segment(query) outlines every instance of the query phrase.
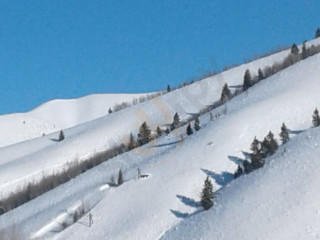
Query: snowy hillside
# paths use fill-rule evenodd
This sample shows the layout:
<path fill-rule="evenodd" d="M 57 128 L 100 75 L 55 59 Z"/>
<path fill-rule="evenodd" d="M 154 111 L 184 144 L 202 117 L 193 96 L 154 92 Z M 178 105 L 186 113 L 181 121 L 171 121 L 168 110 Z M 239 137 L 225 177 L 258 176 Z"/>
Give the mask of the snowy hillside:
<path fill-rule="evenodd" d="M 251 174 L 241 177 L 225 187 L 218 193 L 215 206 L 207 212 L 201 212 L 187 219 L 164 235 L 163 240 L 190 239 L 216 239 L 227 240 L 240 239 L 247 240 L 266 239 L 286 239 L 290 240 L 301 239 L 320 239 L 320 213 L 319 200 L 320 196 L 319 185 L 320 178 L 319 174 L 320 168 L 319 160 L 320 150 L 320 128 L 315 128 L 307 131 L 294 139 L 280 149 L 276 155 L 269 159 L 265 167 Z"/>
<path fill-rule="evenodd" d="M 94 94 L 77 99 L 61 100 L 53 100 L 43 104 L 30 112 L 4 115 L 0 116 L 0 147 L 6 146 L 31 139 L 63 129 L 72 127 L 98 118 L 104 116 L 108 113 L 108 109 L 114 107 L 114 105 L 126 102 L 131 103 L 133 99 L 137 99 L 142 96 L 146 96 L 148 94 Z"/>
<path fill-rule="evenodd" d="M 203 129 L 182 141 L 180 135 L 185 133 L 185 128 L 174 131 L 168 135 L 130 152 L 118 156 L 82 174 L 78 177 L 7 213 L 0 216 L 0 229 L 9 229 L 13 223 L 25 239 L 158 239 L 162 237 L 170 239 L 199 239 L 195 234 L 199 225 L 203 239 L 212 239 L 210 233 L 222 239 L 232 239 L 232 229 L 239 229 L 240 234 L 246 229 L 261 229 L 269 220 L 280 223 L 287 219 L 278 213 L 278 209 L 287 209 L 289 214 L 298 215 L 289 207 L 304 203 L 309 205 L 303 218 L 308 223 L 316 215 L 308 214 L 308 210 L 313 210 L 318 196 L 316 192 L 316 173 L 319 168 L 312 166 L 320 152 L 312 139 L 319 140 L 320 135 L 317 129 L 297 135 L 298 131 L 310 128 L 312 111 L 320 105 L 319 90 L 320 54 L 298 63 L 259 83 L 212 112 L 221 116 L 214 121 L 210 121 L 209 113 L 199 118 Z M 130 132 L 136 133 L 139 126 L 145 120 L 154 130 L 157 125 L 164 126 L 172 122 L 172 116 L 177 111 L 183 120 L 219 98 L 223 84 L 227 83 L 234 89 L 242 83 L 244 71 L 248 68 L 255 74 L 258 69 L 282 60 L 289 52 L 285 51 L 238 67 L 151 100 L 105 117 L 65 130 L 66 139 L 62 142 L 51 141 L 57 138 L 57 133 L 1 149 L 0 190 L 4 196 L 22 184 L 62 169 L 67 162 L 86 159 L 90 155 L 112 146 L 117 142 L 125 141 Z M 215 179 L 215 189 L 225 186 L 232 178 L 232 174 L 237 166 L 234 162 L 239 158 L 244 158 L 242 151 L 247 151 L 255 135 L 261 140 L 271 129 L 277 136 L 283 121 L 291 130 L 295 131 L 284 155 L 275 155 L 273 160 L 262 169 L 232 182 L 230 186 L 222 189 L 217 201 L 217 207 L 203 214 L 199 205 L 199 193 L 204 179 L 207 175 Z M 304 177 L 303 184 L 313 182 L 307 200 L 296 201 L 287 197 L 297 196 L 302 184 L 298 183 L 295 191 L 295 182 Z M 125 184 L 115 188 L 110 182 L 111 177 L 116 175 L 121 167 L 124 174 Z M 71 225 L 74 213 L 84 203 L 86 216 Z M 259 209 L 256 216 L 250 212 L 250 225 L 242 227 L 248 216 L 248 210 L 252 200 L 254 205 L 255 209 Z M 275 202 L 261 197 L 271 195 L 272 186 L 279 185 L 275 190 L 276 195 L 282 193 L 281 197 Z M 137 179 L 137 167 L 150 176 L 144 179 Z M 265 215 L 261 224 L 257 220 L 267 208 L 271 215 Z M 94 224 L 88 228 L 89 210 L 93 217 Z M 206 223 L 205 216 L 216 221 L 211 225 Z M 314 225 L 310 223 L 310 231 L 315 232 Z M 309 157 L 308 161 L 302 162 L 303 156 Z M 253 233 L 248 239 L 258 239 Z M 304 236 L 301 231 L 297 231 L 297 236 Z M 266 195 L 262 194 L 263 185 L 266 190 Z M 273 236 L 279 236 L 276 228 Z M 233 212 L 239 212 L 239 216 L 232 215 Z M 70 226 L 63 230 L 64 223 Z M 261 195 L 255 201 L 256 193 Z M 288 209 L 283 205 L 289 202 Z M 286 174 L 285 168 L 292 172 Z M 225 218 L 220 222 L 216 218 Z M 242 209 L 238 201 L 244 205 Z M 229 226 L 231 219 L 234 224 Z M 303 155 L 306 150 L 309 155 Z M 224 226 L 229 232 L 225 233 Z M 220 224 L 218 229 L 215 224 Z"/>

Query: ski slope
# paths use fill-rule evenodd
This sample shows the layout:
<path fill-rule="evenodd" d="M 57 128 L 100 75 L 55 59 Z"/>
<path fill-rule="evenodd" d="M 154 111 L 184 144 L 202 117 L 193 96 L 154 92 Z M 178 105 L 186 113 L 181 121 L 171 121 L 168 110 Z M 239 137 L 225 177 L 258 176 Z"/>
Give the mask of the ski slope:
<path fill-rule="evenodd" d="M 31 111 L 26 113 L 20 113 L 4 115 L 0 116 L 0 147 L 8 146 L 20 142 L 25 141 L 42 136 L 44 134 L 49 134 L 58 130 L 72 127 L 98 118 L 108 114 L 108 109 L 113 107 L 116 104 L 127 102 L 131 103 L 133 99 L 137 99 L 149 94 L 95 94 L 76 99 L 61 99 L 53 100 L 43 104 Z"/>
<path fill-rule="evenodd" d="M 215 110 L 213 114 L 227 112 L 211 123 L 207 114 L 199 118 L 203 129 L 180 142 L 184 129 L 179 129 L 160 139 L 140 148 L 112 159 L 47 193 L 0 217 L 0 229 L 8 229 L 14 223 L 24 238 L 42 239 L 158 239 L 162 237 L 170 239 L 198 239 L 191 224 L 199 217 L 202 239 L 210 239 L 211 227 L 200 217 L 206 214 L 215 217 L 215 208 L 203 214 L 198 202 L 203 181 L 208 174 L 215 179 L 215 189 L 223 187 L 232 179 L 231 174 L 236 168 L 235 159 L 244 158 L 242 151 L 247 151 L 255 135 L 261 140 L 271 129 L 277 136 L 283 121 L 292 130 L 296 130 L 288 147 L 288 158 L 293 150 L 303 153 L 309 138 L 317 140 L 319 133 L 315 130 L 309 130 L 297 136 L 298 130 L 310 129 L 312 111 L 320 105 L 318 77 L 320 73 L 319 65 L 320 56 L 316 55 L 289 68 L 259 83 L 223 106 Z M 286 56 L 287 52 L 282 52 L 236 68 L 169 93 L 147 102 L 81 125 L 65 130 L 66 140 L 59 143 L 49 140 L 58 136 L 56 133 L 5 148 L 0 149 L 2 156 L 0 172 L 1 192 L 5 195 L 25 181 L 40 179 L 44 173 L 60 170 L 67 161 L 81 160 L 122 140 L 131 131 L 136 132 L 141 122 L 147 120 L 154 130 L 156 125 L 164 126 L 172 121 L 173 114 L 177 111 L 183 120 L 191 113 L 195 113 L 205 106 L 219 99 L 222 87 L 226 81 L 230 86 L 242 84 L 243 72 L 248 68 L 251 72 L 280 60 Z M 277 182 L 277 175 L 269 168 L 285 173 L 279 162 L 292 169 L 297 179 L 305 177 L 305 172 L 313 171 L 311 161 L 305 164 L 299 159 L 295 160 L 294 164 L 300 163 L 299 168 L 284 157 L 276 155 L 277 161 L 272 160 L 262 169 L 252 174 L 236 180 L 229 186 L 221 190 L 221 200 L 217 199 L 217 206 L 227 201 L 224 192 L 243 181 L 243 188 L 249 183 L 249 178 L 266 178 L 271 184 L 266 184 L 266 191 L 273 185 L 278 185 L 281 193 L 281 180 L 287 181 L 286 175 Z M 68 221 L 82 201 L 93 216 L 94 225 L 88 228 L 88 213 L 76 223 L 62 231 L 61 227 L 62 221 Z M 125 183 L 119 187 L 113 187 L 109 184 L 111 176 L 116 174 L 120 168 L 124 171 Z M 250 206 L 250 198 L 256 195 L 248 186 L 249 196 L 243 194 L 243 202 Z M 145 173 L 149 174 L 148 178 L 138 180 L 136 171 L 138 167 Z M 281 202 L 271 202 L 278 204 L 269 220 L 277 220 L 276 211 L 283 207 Z M 231 205 L 239 209 L 239 204 L 232 205 L 229 199 L 230 203 L 222 212 L 232 213 Z M 305 150 L 316 156 L 319 151 L 315 148 Z M 246 220 L 232 216 L 235 223 L 241 223 Z M 311 187 L 311 203 L 317 196 Z M 258 222 L 252 214 L 251 224 Z M 216 230 L 218 234 L 227 234 L 222 230 Z M 284 201 L 290 195 L 283 194 Z M 24 155 L 19 149 L 26 149 Z M 227 225 L 229 220 L 220 223 Z M 305 216 L 306 224 L 310 221 Z M 311 174 L 309 179 L 316 174 Z"/>

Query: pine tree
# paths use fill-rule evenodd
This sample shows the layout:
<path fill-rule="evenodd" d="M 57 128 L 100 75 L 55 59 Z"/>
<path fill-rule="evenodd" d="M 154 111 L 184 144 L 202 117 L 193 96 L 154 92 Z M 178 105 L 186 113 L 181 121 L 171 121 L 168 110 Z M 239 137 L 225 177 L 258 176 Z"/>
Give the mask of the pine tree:
<path fill-rule="evenodd" d="M 265 137 L 262 143 L 262 157 L 264 158 L 272 155 L 276 152 L 278 148 L 278 144 L 274 137 L 273 133 L 270 130 L 268 134 L 266 137 Z"/>
<path fill-rule="evenodd" d="M 231 96 L 231 91 L 229 89 L 227 84 L 226 83 L 223 87 L 221 94 L 220 101 L 223 103 L 228 102 L 226 101 L 230 100 Z"/>
<path fill-rule="evenodd" d="M 306 46 L 306 42 L 304 42 L 302 46 L 302 59 L 306 59 L 308 56 L 308 51 Z"/>
<path fill-rule="evenodd" d="M 158 137 L 162 136 L 162 131 L 158 125 L 156 130 L 157 134 Z"/>
<path fill-rule="evenodd" d="M 315 35 L 315 38 L 319 38 L 320 36 L 320 28 L 317 28 Z"/>
<path fill-rule="evenodd" d="M 316 127 L 320 126 L 320 120 L 319 113 L 317 109 L 317 107 L 314 111 L 312 123 L 314 127 Z"/>
<path fill-rule="evenodd" d="M 197 131 L 199 131 L 201 128 L 199 117 L 196 117 L 194 125 L 194 129 Z"/>
<path fill-rule="evenodd" d="M 235 173 L 234 174 L 234 178 L 237 178 L 243 174 L 243 170 L 239 165 Z"/>
<path fill-rule="evenodd" d="M 251 75 L 249 70 L 248 68 L 245 72 L 244 76 L 243 85 L 243 90 L 247 90 L 250 86 L 251 88 Z"/>
<path fill-rule="evenodd" d="M 250 165 L 251 169 L 249 170 L 254 170 L 263 167 L 264 163 L 264 161 L 262 157 L 261 150 L 261 144 L 257 139 L 256 137 L 255 137 L 251 145 L 250 151 L 251 149 L 252 153 L 250 155 L 251 163 Z"/>
<path fill-rule="evenodd" d="M 121 170 L 120 168 L 118 175 L 118 183 L 117 181 L 118 185 L 119 185 L 123 184 L 124 180 L 123 179 L 123 175 Z"/>
<path fill-rule="evenodd" d="M 287 143 L 289 140 L 289 132 L 285 124 L 283 123 L 281 127 L 281 131 L 279 135 L 280 135 L 280 138 L 283 144 Z"/>
<path fill-rule="evenodd" d="M 291 53 L 297 55 L 299 52 L 299 50 L 296 44 L 293 44 L 291 48 Z"/>
<path fill-rule="evenodd" d="M 165 133 L 167 136 L 170 132 L 169 128 L 166 128 Z"/>
<path fill-rule="evenodd" d="M 264 75 L 262 70 L 259 68 L 258 73 L 258 80 L 260 81 L 264 79 Z"/>
<path fill-rule="evenodd" d="M 128 145 L 128 149 L 131 150 L 135 148 L 136 148 L 137 145 L 133 135 L 131 132 Z"/>
<path fill-rule="evenodd" d="M 207 177 L 204 183 L 203 188 L 201 194 L 201 204 L 205 211 L 206 210 L 210 209 L 213 206 L 214 202 L 213 203 L 214 197 L 213 186 L 209 178 L 210 177 Z"/>
<path fill-rule="evenodd" d="M 63 141 L 65 139 L 64 132 L 61 130 L 60 129 L 58 141 Z"/>
<path fill-rule="evenodd" d="M 151 140 L 151 131 L 149 127 L 146 123 L 147 122 L 144 122 L 139 129 L 138 138 L 138 143 L 140 146 L 147 143 Z"/>
<path fill-rule="evenodd" d="M 191 124 L 189 123 L 186 130 L 187 135 L 192 135 L 193 133 L 193 131 L 191 127 Z"/>
<path fill-rule="evenodd" d="M 180 118 L 178 114 L 179 113 L 175 113 L 172 124 L 171 125 L 171 131 L 175 129 L 180 123 Z"/>
<path fill-rule="evenodd" d="M 113 113 L 112 112 L 111 108 L 109 108 L 108 113 L 109 114 Z"/>
<path fill-rule="evenodd" d="M 171 90 L 171 89 L 170 85 L 167 85 L 167 92 L 170 92 Z"/>

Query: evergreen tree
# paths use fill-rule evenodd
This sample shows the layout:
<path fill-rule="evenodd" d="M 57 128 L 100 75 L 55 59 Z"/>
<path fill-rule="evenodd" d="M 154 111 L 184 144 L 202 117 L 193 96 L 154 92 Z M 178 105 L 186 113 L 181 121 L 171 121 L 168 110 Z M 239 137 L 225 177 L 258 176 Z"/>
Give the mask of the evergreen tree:
<path fill-rule="evenodd" d="M 280 138 L 283 144 L 287 143 L 289 140 L 289 132 L 285 124 L 283 123 L 281 127 Z"/>
<path fill-rule="evenodd" d="M 131 150 L 135 148 L 136 148 L 137 145 L 133 135 L 131 132 L 128 145 L 128 149 Z"/>
<path fill-rule="evenodd" d="M 258 80 L 260 81 L 264 79 L 264 75 L 262 70 L 259 68 L 258 73 Z"/>
<path fill-rule="evenodd" d="M 243 174 L 243 170 L 238 164 L 238 167 L 235 173 L 234 174 L 234 179 L 237 178 Z"/>
<path fill-rule="evenodd" d="M 299 50 L 296 44 L 293 44 L 291 48 L 291 53 L 297 55 L 299 52 Z"/>
<path fill-rule="evenodd" d="M 168 129 L 167 127 L 165 131 L 165 132 L 167 136 L 170 132 L 169 127 Z"/>
<path fill-rule="evenodd" d="M 245 72 L 244 76 L 243 85 L 243 90 L 247 90 L 250 86 L 251 88 L 251 75 L 249 70 L 248 68 Z"/>
<path fill-rule="evenodd" d="M 220 99 L 221 102 L 224 103 L 228 101 L 229 99 L 230 101 L 231 95 L 231 91 L 229 89 L 227 84 L 226 83 L 223 87 Z"/>
<path fill-rule="evenodd" d="M 118 175 L 118 183 L 117 181 L 118 185 L 119 185 L 123 184 L 124 180 L 123 179 L 123 175 L 121 170 L 120 168 Z"/>
<path fill-rule="evenodd" d="M 249 170 L 254 170 L 263 167 L 264 163 L 264 161 L 262 157 L 261 150 L 261 144 L 257 139 L 256 137 L 255 137 L 251 145 L 250 151 L 251 149 L 252 153 L 250 155 L 251 163 L 250 165 L 251 169 Z"/>
<path fill-rule="evenodd" d="M 317 28 L 315 35 L 315 38 L 319 38 L 320 36 L 320 28 Z"/>
<path fill-rule="evenodd" d="M 214 202 L 213 203 L 214 197 L 213 186 L 209 178 L 210 177 L 207 177 L 204 183 L 203 188 L 201 194 L 201 204 L 205 211 L 206 210 L 210 209 L 213 206 Z"/>
<path fill-rule="evenodd" d="M 171 90 L 171 89 L 170 85 L 167 85 L 167 92 L 170 92 Z"/>
<path fill-rule="evenodd" d="M 61 130 L 60 129 L 58 141 L 63 141 L 65 139 L 64 132 Z"/>
<path fill-rule="evenodd" d="M 113 113 L 112 112 L 111 108 L 109 108 L 108 113 L 109 114 Z"/>
<path fill-rule="evenodd" d="M 162 131 L 158 125 L 156 130 L 157 134 L 158 137 L 162 136 Z"/>
<path fill-rule="evenodd" d="M 146 123 L 147 122 L 144 122 L 139 129 L 138 138 L 138 143 L 140 146 L 147 143 L 151 140 L 151 131 L 149 127 Z"/>
<path fill-rule="evenodd" d="M 171 125 L 171 131 L 175 129 L 180 123 L 180 118 L 178 114 L 179 113 L 175 113 L 173 120 L 173 123 Z"/>
<path fill-rule="evenodd" d="M 191 127 L 191 124 L 189 123 L 186 130 L 187 135 L 192 135 L 193 133 L 193 131 Z"/>
<path fill-rule="evenodd" d="M 268 134 L 266 137 L 265 137 L 262 143 L 262 157 L 264 158 L 272 155 L 276 152 L 278 148 L 278 144 L 274 137 L 273 133 L 270 130 Z"/>
<path fill-rule="evenodd" d="M 199 131 L 201 128 L 199 118 L 200 117 L 196 117 L 194 125 L 194 129 L 197 131 Z"/>
<path fill-rule="evenodd" d="M 314 127 L 316 127 L 320 126 L 320 120 L 319 113 L 317 109 L 317 107 L 314 111 L 312 123 Z"/>
<path fill-rule="evenodd" d="M 306 46 L 306 42 L 304 42 L 302 46 L 302 59 L 306 59 L 308 56 L 308 51 Z"/>

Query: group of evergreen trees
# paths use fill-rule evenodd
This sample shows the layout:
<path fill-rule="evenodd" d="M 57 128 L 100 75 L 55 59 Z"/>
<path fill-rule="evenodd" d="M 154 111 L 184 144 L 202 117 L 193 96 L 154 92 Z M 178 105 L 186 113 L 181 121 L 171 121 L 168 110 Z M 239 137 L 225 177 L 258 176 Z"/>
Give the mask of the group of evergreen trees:
<path fill-rule="evenodd" d="M 199 117 L 196 117 L 194 124 L 194 129 L 195 131 L 199 131 L 201 128 Z M 192 126 L 191 128 L 191 124 L 190 122 L 187 126 L 186 130 L 186 134 L 188 135 L 192 135 L 193 133 Z"/>
<path fill-rule="evenodd" d="M 250 151 L 251 149 L 250 157 L 250 161 L 246 160 L 245 160 L 243 164 L 243 168 L 239 165 L 238 168 L 234 175 L 235 178 L 239 176 L 244 172 L 247 174 L 251 172 L 264 166 L 265 161 L 264 159 L 274 154 L 278 149 L 278 145 L 277 141 L 274 137 L 274 135 L 270 130 L 269 132 L 265 138 L 261 141 L 260 141 L 255 137 L 252 143 L 251 144 Z M 279 135 L 281 140 L 282 144 L 284 144 L 288 142 L 290 138 L 289 135 L 289 131 L 284 122 L 281 127 L 281 130 Z"/>

